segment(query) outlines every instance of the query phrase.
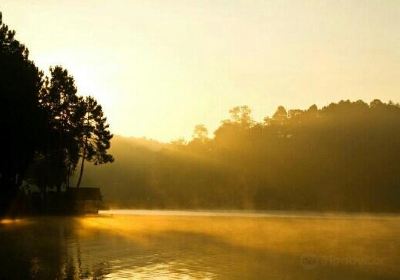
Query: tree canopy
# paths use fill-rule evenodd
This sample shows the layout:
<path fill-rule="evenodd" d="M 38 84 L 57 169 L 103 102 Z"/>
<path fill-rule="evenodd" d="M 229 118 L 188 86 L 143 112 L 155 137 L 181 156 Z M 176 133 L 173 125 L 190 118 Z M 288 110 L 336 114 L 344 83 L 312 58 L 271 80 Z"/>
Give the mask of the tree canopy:
<path fill-rule="evenodd" d="M 5 189 L 16 188 L 21 182 L 25 172 L 32 160 L 35 152 L 41 149 L 41 135 L 44 129 L 44 116 L 40 110 L 38 104 L 38 93 L 42 85 L 42 74 L 30 59 L 28 49 L 15 38 L 15 32 L 9 29 L 7 25 L 3 23 L 1 12 L 0 15 L 0 120 L 1 133 L 0 142 L 2 149 L 0 160 L 0 188 Z"/>
<path fill-rule="evenodd" d="M 0 13 L 0 126 L 2 131 L 0 139 L 2 150 L 0 158 L 0 215 L 5 210 L 16 195 L 20 186 L 24 180 L 35 183 L 45 192 L 47 188 L 56 187 L 59 191 L 62 185 L 69 187 L 69 179 L 75 170 L 79 159 L 93 161 L 98 164 L 110 162 L 114 159 L 108 152 L 112 135 L 101 107 L 93 97 L 84 98 L 78 95 L 78 91 L 73 78 L 68 71 L 60 66 L 50 67 L 50 77 L 45 77 L 30 59 L 28 49 L 15 38 L 15 31 L 11 30 L 3 21 Z"/>

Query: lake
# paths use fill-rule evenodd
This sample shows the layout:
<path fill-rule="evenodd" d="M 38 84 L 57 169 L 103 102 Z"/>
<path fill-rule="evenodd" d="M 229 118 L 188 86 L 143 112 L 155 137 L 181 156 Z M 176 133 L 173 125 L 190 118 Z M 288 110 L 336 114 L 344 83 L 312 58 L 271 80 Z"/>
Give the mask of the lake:
<path fill-rule="evenodd" d="M 156 211 L 136 210 L 112 210 L 102 212 L 97 216 L 73 217 L 38 217 L 13 220 L 5 219 L 0 221 L 0 279 L 298 279 L 400 279 L 400 217 L 387 215 L 324 215 L 309 213 L 257 212 Z"/>

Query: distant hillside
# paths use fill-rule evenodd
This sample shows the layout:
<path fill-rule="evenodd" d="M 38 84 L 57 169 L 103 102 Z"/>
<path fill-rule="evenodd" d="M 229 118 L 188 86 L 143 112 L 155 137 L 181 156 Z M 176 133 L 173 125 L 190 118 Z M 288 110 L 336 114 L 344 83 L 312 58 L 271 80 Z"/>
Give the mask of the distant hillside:
<path fill-rule="evenodd" d="M 191 142 L 177 142 L 166 144 L 144 139 L 117 137 L 113 139 L 111 152 L 117 160 L 113 164 L 88 168 L 83 184 L 101 186 L 106 200 L 121 207 L 152 208 L 222 208 L 332 210 L 361 211 L 400 211 L 400 105 L 375 100 L 370 103 L 343 101 L 318 109 L 315 105 L 306 110 L 287 110 L 280 106 L 273 116 L 265 118 L 264 122 L 255 122 L 248 107 L 237 107 L 231 110 L 231 118 L 223 122 L 210 139 L 204 126 L 197 126 Z"/>

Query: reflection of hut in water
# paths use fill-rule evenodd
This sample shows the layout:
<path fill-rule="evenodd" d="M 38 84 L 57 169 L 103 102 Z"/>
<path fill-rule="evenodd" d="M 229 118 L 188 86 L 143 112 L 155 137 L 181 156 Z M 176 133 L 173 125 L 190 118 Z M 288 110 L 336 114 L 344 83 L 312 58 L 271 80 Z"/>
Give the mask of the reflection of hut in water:
<path fill-rule="evenodd" d="M 103 202 L 101 193 L 99 188 L 93 187 L 82 187 L 78 188 L 71 188 L 66 191 L 67 198 L 71 205 L 71 211 L 77 213 L 98 213 L 98 210 L 103 207 Z"/>

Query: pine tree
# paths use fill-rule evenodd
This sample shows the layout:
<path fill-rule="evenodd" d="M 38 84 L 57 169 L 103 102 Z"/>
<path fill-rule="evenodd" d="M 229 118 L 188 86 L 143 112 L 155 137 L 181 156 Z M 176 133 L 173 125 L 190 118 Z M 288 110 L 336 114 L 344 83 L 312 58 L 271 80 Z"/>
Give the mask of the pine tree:
<path fill-rule="evenodd" d="M 106 152 L 110 147 L 110 141 L 113 136 L 110 132 L 106 117 L 105 117 L 101 107 L 94 98 L 89 96 L 80 100 L 79 110 L 82 114 L 83 111 L 83 117 L 81 120 L 80 135 L 80 152 L 81 162 L 80 171 L 77 184 L 78 189 L 80 186 L 83 174 L 85 161 L 93 162 L 95 165 L 113 162 L 114 158 Z"/>

